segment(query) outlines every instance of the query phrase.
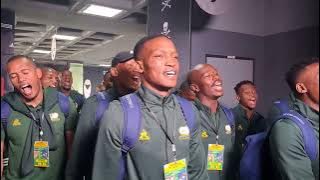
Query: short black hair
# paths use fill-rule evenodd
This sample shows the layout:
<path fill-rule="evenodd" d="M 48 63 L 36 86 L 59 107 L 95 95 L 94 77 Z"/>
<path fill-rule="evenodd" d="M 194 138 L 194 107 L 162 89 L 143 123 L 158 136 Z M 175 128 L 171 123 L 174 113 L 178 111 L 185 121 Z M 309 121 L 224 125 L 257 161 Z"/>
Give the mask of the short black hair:
<path fill-rule="evenodd" d="M 18 59 L 24 58 L 30 61 L 34 67 L 38 67 L 37 66 L 34 62 L 33 58 L 30 57 L 25 55 L 17 55 L 10 57 L 6 63 L 6 66 L 8 66 L 8 64 Z"/>
<path fill-rule="evenodd" d="M 251 86 L 255 86 L 255 85 L 252 81 L 248 80 L 244 80 L 242 81 L 237 84 L 236 85 L 234 88 L 236 94 L 238 94 L 241 87 L 242 86 L 248 84 L 253 85 Z"/>
<path fill-rule="evenodd" d="M 144 37 L 137 42 L 134 48 L 134 58 L 136 59 L 140 59 L 138 58 L 140 53 L 143 48 L 144 44 L 149 41 L 160 37 L 164 37 L 170 39 L 171 41 L 171 38 L 165 35 L 161 34 L 155 34 L 157 35 L 152 35 Z"/>
<path fill-rule="evenodd" d="M 319 63 L 319 58 L 317 57 L 312 57 L 310 58 L 305 58 L 300 62 L 293 65 L 291 67 L 287 73 L 285 74 L 285 78 L 287 83 L 291 90 L 295 93 L 297 93 L 296 88 L 296 82 L 299 76 L 304 69 L 308 66 L 315 63 Z"/>
<path fill-rule="evenodd" d="M 10 57 L 7 62 L 6 64 L 8 64 L 13 61 L 17 59 L 24 58 L 29 60 L 30 61 L 35 65 L 35 63 L 33 62 L 33 58 L 30 57 L 25 55 L 17 55 Z"/>

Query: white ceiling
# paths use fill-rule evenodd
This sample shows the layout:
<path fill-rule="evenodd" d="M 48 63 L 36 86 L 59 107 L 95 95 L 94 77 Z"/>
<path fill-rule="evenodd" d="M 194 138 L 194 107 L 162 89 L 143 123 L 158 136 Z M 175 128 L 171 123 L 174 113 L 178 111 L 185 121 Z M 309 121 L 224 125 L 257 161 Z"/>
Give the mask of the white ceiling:
<path fill-rule="evenodd" d="M 147 0 L 1 0 L 1 7 L 4 8 L 14 9 L 16 16 L 15 39 L 14 46 L 16 54 L 24 54 L 32 57 L 39 62 L 51 62 L 51 54 L 40 54 L 32 52 L 35 49 L 51 50 L 51 38 L 55 33 L 59 34 L 77 36 L 77 39 L 70 41 L 57 40 L 57 46 L 56 61 L 81 61 L 85 64 L 109 64 L 114 55 L 120 51 L 128 50 L 132 50 L 135 43 L 146 34 L 146 21 L 147 17 L 146 12 Z M 80 9 L 89 4 L 96 4 L 126 10 L 114 18 L 106 18 L 95 16 L 82 15 L 77 13 Z"/>

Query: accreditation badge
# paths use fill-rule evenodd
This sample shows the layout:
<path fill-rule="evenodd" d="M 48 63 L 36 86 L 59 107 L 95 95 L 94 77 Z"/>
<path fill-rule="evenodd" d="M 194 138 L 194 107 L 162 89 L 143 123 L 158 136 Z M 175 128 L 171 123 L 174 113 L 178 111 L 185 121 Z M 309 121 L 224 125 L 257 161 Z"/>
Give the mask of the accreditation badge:
<path fill-rule="evenodd" d="M 214 144 L 209 144 L 208 147 L 208 151 L 207 166 L 207 170 L 217 170 L 221 171 L 223 168 L 224 149 L 224 145 Z"/>
<path fill-rule="evenodd" d="M 187 164 L 186 159 L 180 159 L 182 160 L 175 161 L 164 165 L 164 172 L 165 180 L 188 180 L 187 168 Z"/>
<path fill-rule="evenodd" d="M 49 148 L 48 141 L 35 141 L 34 146 L 34 165 L 35 167 L 39 167 L 44 168 L 49 167 Z"/>

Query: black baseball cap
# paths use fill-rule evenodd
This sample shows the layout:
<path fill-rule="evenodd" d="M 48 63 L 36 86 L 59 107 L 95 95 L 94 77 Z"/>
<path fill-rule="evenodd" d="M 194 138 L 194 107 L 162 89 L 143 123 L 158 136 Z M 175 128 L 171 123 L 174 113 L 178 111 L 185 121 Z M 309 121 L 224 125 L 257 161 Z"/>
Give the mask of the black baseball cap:
<path fill-rule="evenodd" d="M 115 67 L 117 64 L 122 63 L 134 58 L 134 55 L 132 51 L 125 51 L 118 53 L 112 60 L 112 67 Z"/>

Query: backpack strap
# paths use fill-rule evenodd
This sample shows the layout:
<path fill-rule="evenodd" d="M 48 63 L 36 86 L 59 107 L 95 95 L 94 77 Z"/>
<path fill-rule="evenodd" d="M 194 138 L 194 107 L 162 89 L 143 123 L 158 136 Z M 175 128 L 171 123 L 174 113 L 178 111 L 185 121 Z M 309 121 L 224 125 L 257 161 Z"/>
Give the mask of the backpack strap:
<path fill-rule="evenodd" d="M 69 97 L 64 95 L 63 93 L 59 92 L 58 93 L 58 101 L 60 108 L 63 113 L 66 119 L 69 115 L 70 109 L 70 104 Z"/>
<path fill-rule="evenodd" d="M 121 166 L 119 179 L 121 180 L 123 179 L 126 172 L 126 169 L 125 165 L 127 157 L 129 150 L 133 148 L 138 138 L 141 126 L 141 110 L 138 98 L 136 94 L 132 93 L 127 95 L 120 98 L 120 102 L 124 113 L 123 132 L 122 136 L 123 140 L 121 148 L 122 154 L 121 158 L 121 162 L 120 164 Z"/>
<path fill-rule="evenodd" d="M 105 111 L 108 107 L 110 102 L 110 99 L 107 93 L 105 91 L 103 92 L 98 92 L 96 95 L 96 96 L 98 103 L 96 112 L 95 117 L 95 122 L 94 122 L 96 125 L 99 124 Z"/>
<path fill-rule="evenodd" d="M 10 106 L 6 101 L 2 100 L 1 103 L 1 122 L 4 129 L 5 130 L 6 130 L 9 116 L 10 116 L 11 112 Z"/>
<path fill-rule="evenodd" d="M 230 126 L 234 126 L 235 124 L 234 115 L 231 109 L 228 108 L 220 104 L 220 106 L 225 114 L 227 118 L 228 123 Z"/>
<path fill-rule="evenodd" d="M 181 109 L 186 121 L 187 125 L 191 131 L 194 131 L 196 128 L 195 113 L 192 107 L 192 103 L 189 101 L 179 96 L 174 95 L 177 99 L 180 105 Z"/>
<path fill-rule="evenodd" d="M 279 100 L 274 102 L 274 104 L 278 107 L 281 112 L 281 117 L 280 115 L 277 119 L 279 120 L 284 118 L 292 120 L 299 128 L 301 131 L 303 136 L 305 148 L 305 150 L 307 154 L 312 161 L 316 159 L 317 157 L 317 140 L 313 129 L 311 124 L 308 119 L 304 117 L 300 114 L 294 110 L 290 108 L 287 101 L 285 100 Z"/>

